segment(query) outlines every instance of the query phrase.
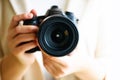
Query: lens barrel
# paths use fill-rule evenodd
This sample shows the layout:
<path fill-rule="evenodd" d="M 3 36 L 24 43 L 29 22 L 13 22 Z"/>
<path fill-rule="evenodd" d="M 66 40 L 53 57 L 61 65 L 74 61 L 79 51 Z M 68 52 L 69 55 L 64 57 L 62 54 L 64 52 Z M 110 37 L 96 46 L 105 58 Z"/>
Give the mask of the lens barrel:
<path fill-rule="evenodd" d="M 41 23 L 39 32 L 38 33 L 38 42 L 41 48 L 48 54 L 54 56 L 64 56 L 68 54 L 76 47 L 78 40 L 79 36 L 78 38 L 78 32 L 75 24 L 70 20 L 61 16 L 53 16 L 51 17 L 50 17 L 44 20 L 45 21 Z"/>

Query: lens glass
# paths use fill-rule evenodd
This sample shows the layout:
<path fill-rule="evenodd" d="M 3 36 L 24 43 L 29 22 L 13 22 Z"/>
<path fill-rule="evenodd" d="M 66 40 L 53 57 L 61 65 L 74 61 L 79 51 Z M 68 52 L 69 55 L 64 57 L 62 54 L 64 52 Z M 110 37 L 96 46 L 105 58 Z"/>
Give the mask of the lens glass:
<path fill-rule="evenodd" d="M 69 35 L 68 30 L 67 30 L 63 28 L 60 27 L 56 29 L 52 32 L 51 36 L 52 40 L 52 41 L 59 44 L 59 43 L 64 42 L 67 38 L 68 40 Z"/>
<path fill-rule="evenodd" d="M 53 49 L 62 50 L 68 47 L 70 44 L 72 40 L 72 33 L 71 32 L 73 31 L 70 31 L 69 26 L 67 24 L 59 22 L 55 22 L 57 23 L 52 23 L 46 31 L 45 42 L 46 40 L 47 45 Z"/>

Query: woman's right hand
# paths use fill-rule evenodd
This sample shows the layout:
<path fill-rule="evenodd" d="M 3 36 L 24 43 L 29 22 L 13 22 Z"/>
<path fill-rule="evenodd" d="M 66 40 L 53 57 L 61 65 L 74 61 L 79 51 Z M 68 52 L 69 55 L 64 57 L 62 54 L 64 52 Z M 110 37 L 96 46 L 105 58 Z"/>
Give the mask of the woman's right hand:
<path fill-rule="evenodd" d="M 34 16 L 32 15 L 36 15 L 36 13 L 33 9 L 30 13 L 20 14 L 22 15 L 17 15 L 13 17 L 9 28 L 8 31 L 7 41 L 8 40 L 7 42 L 9 51 L 12 55 L 18 59 L 19 62 L 20 60 L 20 63 L 25 64 L 32 64 L 34 62 L 34 58 L 33 54 L 27 53 L 25 53 L 26 51 L 31 49 L 37 46 L 36 41 L 36 32 L 38 31 L 38 27 L 31 25 L 19 25 L 19 22 L 23 20 L 30 19 Z"/>
<path fill-rule="evenodd" d="M 2 80 L 17 80 L 21 79 L 24 75 L 27 69 L 34 63 L 35 59 L 34 55 L 30 53 L 26 53 L 26 51 L 31 49 L 37 46 L 36 37 L 36 32 L 38 31 L 38 27 L 37 26 L 29 25 L 19 25 L 19 22 L 27 19 L 32 19 L 35 14 L 36 16 L 36 14 L 35 10 L 33 10 L 29 13 L 22 14 L 18 15 L 15 15 L 12 19 L 10 25 L 8 29 L 7 42 L 6 41 L 7 45 L 9 54 L 3 59 L 2 64 Z"/>

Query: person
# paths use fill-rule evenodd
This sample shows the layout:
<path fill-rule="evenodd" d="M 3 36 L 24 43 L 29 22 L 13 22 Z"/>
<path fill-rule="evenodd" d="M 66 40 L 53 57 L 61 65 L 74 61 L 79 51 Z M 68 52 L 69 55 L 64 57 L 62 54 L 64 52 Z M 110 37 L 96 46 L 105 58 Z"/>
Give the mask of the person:
<path fill-rule="evenodd" d="M 111 8 L 112 1 L 108 3 L 109 4 L 107 5 L 112 9 L 108 10 L 110 8 L 106 7 L 105 8 L 106 3 L 102 3 L 106 1 L 98 0 L 90 0 L 88 4 L 83 16 L 81 17 L 79 27 L 78 27 L 80 38 L 79 42 L 75 50 L 68 55 L 58 58 L 47 55 L 44 51 L 42 51 L 43 61 L 43 63 L 48 72 L 56 79 L 63 80 L 108 80 L 119 79 L 119 75 L 117 75 L 117 71 L 119 70 L 118 62 L 116 65 L 116 63 L 119 59 L 119 46 L 117 46 L 119 43 L 119 36 L 115 36 L 119 33 L 118 25 L 119 26 L 119 21 L 113 21 L 119 16 L 117 15 L 113 15 L 112 10 L 116 11 L 117 14 L 120 14 L 113 8 L 115 7 Z M 2 80 L 44 80 L 42 75 L 40 66 L 39 66 L 37 61 L 35 58 L 34 54 L 25 54 L 25 51 L 37 46 L 35 33 L 38 31 L 38 27 L 31 25 L 19 25 L 19 21 L 26 19 L 30 19 L 37 13 L 33 9 L 30 13 L 22 14 L 17 15 L 13 17 L 9 27 L 8 29 L 9 24 L 6 22 L 10 16 L 6 16 L 6 12 L 1 16 L 7 17 L 7 19 L 2 19 L 6 21 L 1 23 L 5 25 L 1 26 L 0 25 L 1 30 L 0 33 L 3 29 L 4 36 L 2 36 L 1 37 L 2 33 L 0 34 L 1 43 L 0 47 L 1 51 L 1 61 L 0 68 Z M 9 11 L 9 15 L 10 14 L 14 13 L 8 9 L 6 8 L 5 2 L 10 8 L 10 5 L 6 1 L 8 0 L 4 0 L 2 6 L 7 9 L 5 9 L 2 11 Z M 24 44 L 20 43 L 23 42 L 28 42 Z M 114 27 L 115 22 L 117 25 L 115 26 Z M 12 1 L 10 2 L 14 1 L 16 0 L 10 0 Z M 101 12 L 104 10 L 106 12 Z M 6 26 L 7 24 L 7 27 L 2 27 Z M 112 17 L 113 19 L 110 18 Z M 4 58 L 3 56 L 4 53 Z M 40 55 L 39 58 L 40 60 Z"/>
<path fill-rule="evenodd" d="M 25 67 L 24 68 L 22 68 L 19 65 L 20 69 L 18 69 L 18 67 L 17 67 L 17 70 L 16 69 L 15 66 L 18 66 L 18 65 L 13 64 L 14 61 L 16 61 L 15 63 L 17 63 L 18 60 L 9 60 L 9 59 L 15 59 L 13 58 L 13 55 L 10 54 L 10 51 L 8 51 L 8 49 L 10 50 L 12 48 L 12 46 L 9 46 L 10 47 L 10 49 L 8 48 L 8 42 L 10 42 L 12 45 L 13 43 L 11 43 L 11 41 L 8 41 L 8 39 L 5 38 L 7 37 L 8 34 L 10 35 L 14 35 L 10 33 L 10 34 L 8 33 L 8 28 L 10 24 L 10 22 L 15 22 L 16 23 L 16 20 L 14 18 L 13 21 L 10 20 L 12 19 L 12 16 L 16 15 L 16 14 L 18 15 L 28 11 L 29 12 L 31 9 L 35 7 L 35 10 L 37 8 L 38 15 L 41 15 L 42 14 L 42 12 L 45 12 L 45 10 L 47 10 L 47 8 L 49 8 L 51 5 L 53 5 L 53 4 L 58 4 L 60 6 L 61 5 L 62 8 L 63 9 L 65 10 L 67 3 L 69 2 L 67 0 L 58 0 L 58 2 L 54 0 L 52 0 L 52 3 L 50 3 L 47 1 L 36 0 L 36 1 L 21 0 L 21 1 L 17 1 L 17 0 L 5 0 L 4 2 L 3 0 L 0 0 L 0 3 L 1 5 L 0 6 L 1 9 L 0 9 L 0 13 L 2 13 L 0 14 L 2 16 L 0 17 L 0 31 L 1 33 L 0 33 L 0 48 L 1 50 L 0 50 L 0 56 L 1 58 L 0 59 L 2 60 L 0 62 L 1 62 L 1 66 L 3 67 L 1 69 L 0 72 L 3 74 L 3 72 L 9 72 L 9 70 L 12 70 L 12 74 L 11 71 L 10 72 L 9 74 L 4 73 L 5 74 L 5 76 L 2 75 L 4 77 L 10 80 L 11 79 L 11 80 L 18 80 L 18 79 L 15 79 L 15 78 L 17 78 L 16 74 L 17 75 L 16 72 L 13 72 L 13 71 L 17 71 L 17 73 L 20 71 L 22 72 L 22 70 L 24 70 L 25 69 Z M 33 64 L 31 63 L 32 65 L 28 68 L 28 70 L 25 72 L 25 74 L 23 73 L 22 74 L 24 74 L 24 76 L 21 78 L 25 80 L 43 80 L 43 76 L 45 80 L 53 80 L 53 78 L 49 77 L 50 75 L 45 71 L 45 69 L 42 67 L 42 61 L 41 60 L 42 58 L 40 52 L 37 54 L 37 53 L 35 53 L 35 57 L 37 57 L 34 63 L 34 62 L 34 57 L 33 57 L 33 62 L 34 62 Z M 12 64 L 11 66 L 14 65 L 14 67 L 11 67 L 9 66 L 9 64 L 7 65 L 7 63 L 9 63 Z M 44 5 L 44 7 L 40 9 L 41 6 L 40 5 L 42 5 L 43 6 L 43 4 L 48 4 L 48 5 Z M 70 80 L 70 78 L 69 77 L 63 78 L 62 79 L 69 79 Z M 32 5 L 35 5 L 31 7 L 31 6 L 29 6 L 31 4 Z M 10 29 L 9 32 L 11 32 L 11 29 L 9 28 Z M 6 67 L 4 68 L 4 66 L 8 66 L 8 67 Z M 62 5 L 64 5 L 64 7 L 62 7 Z M 13 24 L 11 24 L 11 28 Z M 17 53 L 16 51 L 13 51 Z M 14 70 L 11 69 L 14 68 Z M 17 27 L 18 25 L 16 25 Z M 9 35 L 8 37 L 10 37 Z M 10 56 L 8 56 L 9 54 Z M 3 58 L 5 58 L 4 60 Z M 19 70 L 18 72 L 17 70 Z M 2 78 L 2 80 L 4 79 Z M 35 13 L 35 12 L 32 12 Z M 10 62 L 7 62 L 10 61 Z M 36 3 L 36 2 L 38 2 Z M 60 4 L 60 3 L 62 3 Z M 1 24 L 1 23 L 3 23 Z M 10 57 L 10 56 L 12 56 Z M 38 56 L 40 56 L 38 57 Z M 8 60 L 6 61 L 6 60 Z M 8 68 L 8 67 L 10 67 Z M 21 69 L 23 69 L 21 70 Z M 6 70 L 4 71 L 4 70 Z M 9 75 L 9 74 L 11 74 Z M 42 75 L 42 74 L 44 74 Z M 38 4 L 37 3 L 38 3 Z M 36 5 L 37 4 L 37 5 Z M 20 26 L 20 25 L 19 25 Z M 3 27 L 4 26 L 4 27 Z M 14 45 L 15 45 L 15 44 Z M 23 54 L 24 54 L 24 53 Z M 24 56 L 24 55 L 23 55 Z M 22 56 L 21 56 L 22 57 Z M 27 57 L 27 56 L 26 56 Z M 12 61 L 13 61 L 13 62 Z M 32 61 L 31 61 L 32 62 Z M 19 62 L 18 62 L 19 63 Z M 5 64 L 5 65 L 4 65 Z M 4 68 L 4 69 L 3 68 Z M 41 68 L 42 68 L 42 69 Z M 2 71 L 3 70 L 3 71 Z M 1 72 L 2 71 L 2 72 Z M 20 74 L 20 73 L 19 73 Z M 7 76 L 7 77 L 6 77 Z M 44 77 L 45 76 L 45 77 Z M 73 76 L 74 77 L 74 76 Z M 14 78 L 14 79 L 13 79 Z"/>

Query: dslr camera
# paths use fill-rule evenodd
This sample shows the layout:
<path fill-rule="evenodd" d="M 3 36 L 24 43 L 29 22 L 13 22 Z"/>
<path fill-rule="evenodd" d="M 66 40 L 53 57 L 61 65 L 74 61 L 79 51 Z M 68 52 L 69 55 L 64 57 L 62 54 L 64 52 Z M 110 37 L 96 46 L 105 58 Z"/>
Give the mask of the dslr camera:
<path fill-rule="evenodd" d="M 37 37 L 39 45 L 40 46 L 42 50 L 40 51 L 44 51 L 47 55 L 48 54 L 52 56 L 58 57 L 67 55 L 68 54 L 74 50 L 77 45 L 79 38 L 79 36 L 78 31 L 76 26 L 78 21 L 78 18 L 77 20 L 72 12 L 62 12 L 61 9 L 57 8 L 59 7 L 55 5 L 53 6 L 49 9 L 47 11 L 45 15 L 41 16 L 35 16 L 31 19 L 27 20 L 24 20 L 24 25 L 35 25 L 39 27 L 39 30 L 37 34 Z M 29 53 L 34 52 L 40 50 L 37 46 L 36 48 L 34 48 L 30 50 L 26 51 L 26 53 Z"/>

